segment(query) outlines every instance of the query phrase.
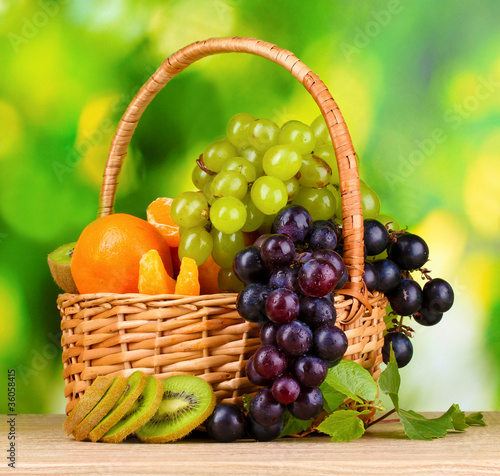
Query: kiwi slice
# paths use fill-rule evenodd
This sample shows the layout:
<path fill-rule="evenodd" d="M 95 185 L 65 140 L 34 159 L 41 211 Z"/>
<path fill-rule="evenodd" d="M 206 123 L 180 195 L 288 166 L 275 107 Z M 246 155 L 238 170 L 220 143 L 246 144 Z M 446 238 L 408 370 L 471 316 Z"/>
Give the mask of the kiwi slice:
<path fill-rule="evenodd" d="M 48 255 L 48 264 L 53 278 L 57 285 L 67 293 L 78 293 L 78 290 L 73 279 L 71 272 L 71 259 L 76 242 L 61 246 Z"/>
<path fill-rule="evenodd" d="M 102 436 L 125 416 L 139 397 L 144 389 L 147 379 L 147 375 L 140 371 L 135 371 L 128 379 L 127 385 L 124 392 L 109 413 L 105 417 L 89 434 L 89 439 L 94 442 L 98 441 Z"/>
<path fill-rule="evenodd" d="M 90 432 L 108 413 L 118 400 L 123 393 L 127 385 L 127 379 L 122 377 L 116 377 L 102 398 L 92 410 L 73 431 L 73 435 L 77 441 L 82 441 L 88 436 Z"/>
<path fill-rule="evenodd" d="M 80 423 L 92 410 L 102 398 L 114 380 L 110 377 L 98 376 L 91 386 L 86 390 L 84 394 L 69 414 L 63 425 L 63 427 L 67 435 L 71 434 Z"/>
<path fill-rule="evenodd" d="M 141 441 L 152 443 L 162 443 L 176 440 L 185 436 L 207 419 L 213 411 L 215 406 L 215 395 L 210 385 L 201 378 L 188 375 L 170 376 L 163 380 L 163 398 L 155 415 L 143 426 L 137 430 L 136 434 Z"/>
<path fill-rule="evenodd" d="M 110 429 L 106 433 L 100 440 L 111 443 L 119 443 L 147 422 L 156 412 L 162 400 L 163 392 L 163 386 L 160 380 L 152 376 L 148 376 L 144 389 L 140 395 L 123 418 Z"/>

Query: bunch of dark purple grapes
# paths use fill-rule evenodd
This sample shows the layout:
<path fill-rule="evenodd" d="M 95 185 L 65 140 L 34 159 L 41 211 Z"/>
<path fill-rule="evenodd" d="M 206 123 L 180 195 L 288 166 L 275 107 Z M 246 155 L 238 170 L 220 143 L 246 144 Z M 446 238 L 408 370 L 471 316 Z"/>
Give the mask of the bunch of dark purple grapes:
<path fill-rule="evenodd" d="M 379 291 L 387 295 L 394 314 L 401 316 L 412 316 L 417 323 L 426 326 L 433 326 L 440 322 L 444 313 L 452 307 L 454 299 L 453 290 L 449 283 L 440 278 L 431 279 L 428 270 L 423 267 L 429 258 L 429 247 L 421 237 L 404 231 L 390 233 L 384 225 L 374 219 L 366 219 L 364 223 L 365 256 L 374 256 L 382 253 L 387 250 L 387 258 L 365 263 L 365 270 L 364 281 L 369 291 Z M 413 354 L 413 347 L 408 335 L 412 331 L 400 321 L 398 325 L 386 335 L 383 350 L 383 359 L 386 364 L 390 358 L 390 346 L 391 342 L 399 368 L 409 364 Z M 423 289 L 412 277 L 410 272 L 420 270 L 428 280 Z"/>
<path fill-rule="evenodd" d="M 246 375 L 253 384 L 264 387 L 253 397 L 248 417 L 249 424 L 260 437 L 270 439 L 278 437 L 282 430 L 285 408 L 299 420 L 311 420 L 323 410 L 323 395 L 319 387 L 326 377 L 328 368 L 340 362 L 348 347 L 347 337 L 341 329 L 335 326 L 336 313 L 332 291 L 342 288 L 347 279 L 347 270 L 341 256 L 333 250 L 337 247 L 339 228 L 333 221 L 318 221 L 313 223 L 310 215 L 304 207 L 292 206 L 284 209 L 277 215 L 273 227 L 274 234 L 260 236 L 254 244 L 238 253 L 234 261 L 234 272 L 246 286 L 238 297 L 237 308 L 240 315 L 250 322 L 259 324 L 262 345 L 249 360 L 246 367 Z"/>

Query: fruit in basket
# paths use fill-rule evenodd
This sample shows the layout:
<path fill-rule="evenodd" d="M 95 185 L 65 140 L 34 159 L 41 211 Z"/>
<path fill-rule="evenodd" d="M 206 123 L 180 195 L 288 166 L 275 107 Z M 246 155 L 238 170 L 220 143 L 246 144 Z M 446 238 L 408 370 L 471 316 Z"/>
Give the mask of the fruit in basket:
<path fill-rule="evenodd" d="M 141 441 L 152 443 L 160 443 L 178 440 L 185 436 L 207 419 L 213 411 L 215 406 L 215 395 L 210 385 L 201 378 L 189 375 L 178 375 L 163 379 L 163 397 L 155 415 L 135 432 Z"/>
<path fill-rule="evenodd" d="M 184 295 L 189 295 L 193 296 L 200 295 L 200 287 L 198 266 L 194 260 L 190 258 L 184 257 L 182 260 L 179 275 L 178 275 L 175 287 L 175 294 Z"/>
<path fill-rule="evenodd" d="M 160 197 L 150 204 L 147 209 L 147 221 L 155 227 L 163 236 L 169 247 L 179 247 L 180 240 L 179 227 L 173 220 L 171 216 L 171 207 L 173 200 L 172 198 Z"/>
<path fill-rule="evenodd" d="M 89 435 L 89 439 L 94 442 L 98 441 L 110 429 L 127 414 L 139 397 L 144 389 L 148 376 L 140 371 L 135 371 L 127 380 L 127 385 L 123 393 L 112 409 L 110 411 L 92 430 Z"/>
<path fill-rule="evenodd" d="M 142 392 L 125 415 L 110 429 L 105 434 L 100 440 L 110 443 L 118 443 L 122 441 L 128 436 L 140 428 L 153 417 L 161 404 L 164 391 L 162 381 L 153 376 L 148 376 L 146 383 Z"/>
<path fill-rule="evenodd" d="M 208 435 L 213 439 L 219 442 L 226 443 L 237 440 L 243 437 L 245 433 L 246 419 L 244 412 L 237 405 L 226 403 L 222 403 L 217 405 L 212 413 L 205 423 Z"/>
<path fill-rule="evenodd" d="M 89 434 L 94 428 L 110 411 L 123 393 L 128 383 L 126 378 L 120 377 L 115 377 L 112 384 L 108 389 L 105 394 L 93 409 L 73 431 L 74 436 L 77 441 L 81 441 L 88 437 Z"/>
<path fill-rule="evenodd" d="M 200 287 L 200 294 L 216 294 L 221 292 L 220 288 L 218 284 L 218 276 L 221 268 L 214 260 L 211 255 L 202 265 L 198 266 L 199 279 Z"/>
<path fill-rule="evenodd" d="M 427 262 L 429 255 L 429 249 L 425 241 L 417 235 L 405 233 L 400 235 L 396 238 L 395 242 L 391 243 L 388 249 L 388 257 L 392 260 L 403 270 L 414 270 L 422 267 Z"/>
<path fill-rule="evenodd" d="M 88 293 L 106 292 L 113 293 L 138 293 L 139 263 L 143 255 L 151 249 L 157 250 L 169 275 L 173 275 L 172 265 L 169 248 L 164 238 L 156 228 L 144 220 L 128 214 L 115 214 L 101 217 L 88 225 L 81 234 L 75 247 L 71 262 L 71 272 L 79 292 L 83 294 Z"/>
<path fill-rule="evenodd" d="M 68 293 L 79 293 L 71 273 L 71 262 L 74 249 L 76 242 L 67 244 L 61 246 L 48 255 L 48 264 L 53 278 L 57 285 L 64 291 Z"/>
<path fill-rule="evenodd" d="M 150 250 L 141 257 L 139 268 L 139 279 L 138 288 L 140 293 L 153 295 L 164 294 L 174 294 L 175 292 L 176 281 L 171 277 L 170 277 L 166 271 L 160 256 L 157 250 Z"/>

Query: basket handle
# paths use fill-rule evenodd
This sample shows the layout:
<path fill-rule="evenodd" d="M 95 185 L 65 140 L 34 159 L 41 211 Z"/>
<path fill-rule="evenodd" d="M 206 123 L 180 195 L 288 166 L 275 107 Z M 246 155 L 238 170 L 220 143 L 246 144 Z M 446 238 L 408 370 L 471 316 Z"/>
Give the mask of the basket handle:
<path fill-rule="evenodd" d="M 249 37 L 226 37 L 209 39 L 190 44 L 168 57 L 143 86 L 131 102 L 120 121 L 113 139 L 105 168 L 99 203 L 98 217 L 112 214 L 118 182 L 117 181 L 127 149 L 142 113 L 160 90 L 173 78 L 193 63 L 205 57 L 221 53 L 242 52 L 260 56 L 280 65 L 290 72 L 306 89 L 317 103 L 326 121 L 336 154 L 339 173 L 343 220 L 344 251 L 343 258 L 349 271 L 349 281 L 341 292 L 356 298 L 366 305 L 366 293 L 362 278 L 364 269 L 363 221 L 359 177 L 355 153 L 350 135 L 339 108 L 324 83 L 303 63 L 291 52 L 280 48 L 273 44 Z"/>

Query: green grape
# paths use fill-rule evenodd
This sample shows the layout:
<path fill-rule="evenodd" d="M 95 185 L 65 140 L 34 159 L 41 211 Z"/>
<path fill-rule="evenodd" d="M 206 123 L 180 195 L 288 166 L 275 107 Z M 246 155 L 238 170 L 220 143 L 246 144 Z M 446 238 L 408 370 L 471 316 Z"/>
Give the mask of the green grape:
<path fill-rule="evenodd" d="M 262 212 L 267 215 L 275 214 L 288 203 L 288 194 L 285 186 L 283 182 L 275 177 L 267 176 L 262 176 L 257 179 L 252 186 L 251 191 L 251 198 L 256 207 Z"/>
<path fill-rule="evenodd" d="M 329 185 L 325 188 L 330 191 L 335 198 L 336 207 L 335 212 L 335 216 L 340 216 L 338 217 L 342 218 L 341 205 L 341 198 L 340 191 L 338 188 L 333 185 Z M 340 215 L 336 214 L 340 209 Z"/>
<path fill-rule="evenodd" d="M 294 145 L 276 145 L 267 150 L 263 158 L 263 167 L 266 174 L 277 178 L 283 181 L 291 179 L 301 168 L 302 160 L 301 152 Z"/>
<path fill-rule="evenodd" d="M 212 176 L 203 170 L 197 165 L 193 168 L 192 175 L 192 181 L 196 188 L 197 188 L 201 191 L 203 191 L 206 184 L 207 183 L 211 180 Z"/>
<path fill-rule="evenodd" d="M 206 166 L 210 171 L 215 172 L 220 172 L 222 168 L 223 163 L 230 158 L 235 157 L 237 154 L 235 146 L 228 141 L 223 138 L 213 143 L 206 148 L 203 154 L 203 161 Z"/>
<path fill-rule="evenodd" d="M 361 199 L 363 212 L 363 217 L 366 219 L 375 219 L 380 211 L 380 202 L 379 198 L 375 192 L 364 182 L 360 180 Z"/>
<path fill-rule="evenodd" d="M 269 215 L 264 215 L 264 219 L 262 225 L 260 226 L 258 230 L 260 235 L 266 234 L 270 233 L 275 219 L 277 215 L 278 214 L 273 214 Z"/>
<path fill-rule="evenodd" d="M 255 167 L 256 173 L 256 177 L 263 175 L 262 154 L 253 147 L 249 146 L 249 147 L 238 149 L 239 155 L 247 160 Z"/>
<path fill-rule="evenodd" d="M 325 161 L 331 170 L 331 174 L 330 183 L 336 185 L 340 184 L 338 168 L 336 157 L 334 149 L 332 145 L 328 144 L 329 145 L 324 145 L 318 148 L 314 151 L 314 155 L 320 158 Z"/>
<path fill-rule="evenodd" d="M 227 139 L 235 146 L 249 146 L 250 126 L 255 120 L 255 117 L 249 114 L 245 113 L 240 113 L 233 116 L 229 121 L 226 129 Z"/>
<path fill-rule="evenodd" d="M 316 138 L 314 133 L 310 127 L 298 121 L 290 121 L 283 125 L 279 134 L 279 138 L 278 140 L 280 144 L 290 144 L 297 148 L 301 155 L 311 153 L 314 149 L 316 141 Z"/>
<path fill-rule="evenodd" d="M 210 189 L 213 196 L 217 198 L 228 196 L 233 196 L 241 200 L 247 193 L 248 189 L 248 184 L 245 178 L 241 173 L 233 171 L 223 171 L 214 177 Z"/>
<path fill-rule="evenodd" d="M 313 221 L 330 219 L 334 214 L 336 206 L 335 198 L 331 191 L 326 188 L 322 188 L 316 189 L 312 188 L 302 187 L 299 191 L 298 195 L 292 200 L 292 204 L 302 206 L 308 210 L 313 220 Z"/>
<path fill-rule="evenodd" d="M 211 233 L 213 240 L 213 244 L 212 257 L 217 264 L 223 268 L 228 268 L 232 267 L 234 258 L 238 252 L 245 248 L 244 237 L 242 232 L 240 231 L 230 234 L 225 234 L 214 228 L 213 228 Z"/>
<path fill-rule="evenodd" d="M 213 204 L 210 210 L 210 219 L 214 227 L 223 233 L 230 234 L 237 232 L 243 227 L 246 221 L 247 213 L 244 205 L 239 199 L 230 196 L 217 199 Z"/>
<path fill-rule="evenodd" d="M 200 226 L 198 227 L 190 228 L 183 233 L 181 238 L 178 251 L 179 259 L 186 257 L 193 258 L 198 266 L 199 266 L 205 262 L 212 252 L 213 244 L 213 239 L 209 232 L 204 228 Z"/>
<path fill-rule="evenodd" d="M 213 195 L 211 191 L 211 185 L 213 181 L 212 175 L 210 179 L 205 185 L 203 191 L 203 193 L 207 200 L 209 205 L 211 205 L 215 202 L 216 198 Z"/>
<path fill-rule="evenodd" d="M 323 116 L 319 115 L 311 124 L 311 128 L 316 138 L 316 147 L 320 147 L 329 143 L 331 143 L 331 140 L 327 126 Z"/>
<path fill-rule="evenodd" d="M 242 201 L 246 209 L 247 213 L 247 218 L 245 223 L 241 230 L 244 232 L 251 232 L 257 230 L 262 224 L 265 216 L 255 205 L 252 201 L 250 195 L 246 195 Z"/>
<path fill-rule="evenodd" d="M 342 209 L 341 197 L 341 193 L 339 189 L 338 192 L 338 200 L 336 195 L 336 207 L 335 216 L 341 220 L 343 220 Z"/>
<path fill-rule="evenodd" d="M 298 180 L 294 177 L 291 178 L 291 179 L 284 182 L 288 195 L 288 201 L 291 201 L 297 195 L 300 186 Z"/>
<path fill-rule="evenodd" d="M 179 194 L 172 203 L 170 212 L 173 220 L 177 225 L 190 228 L 198 226 L 204 226 L 208 221 L 208 202 L 202 193 L 189 191 Z"/>
<path fill-rule="evenodd" d="M 242 157 L 235 157 L 230 159 L 223 163 L 222 171 L 233 171 L 238 172 L 243 175 L 248 183 L 251 183 L 255 181 L 257 177 L 256 167 L 248 160 Z"/>
<path fill-rule="evenodd" d="M 298 180 L 300 185 L 306 187 L 319 188 L 324 187 L 330 182 L 331 174 L 331 169 L 325 161 L 315 155 L 310 154 L 302 156 L 302 164 L 300 170 L 300 176 Z"/>
<path fill-rule="evenodd" d="M 257 119 L 250 126 L 251 133 L 250 138 L 250 145 L 262 153 L 277 143 L 280 129 L 273 121 L 266 119 Z"/>
<path fill-rule="evenodd" d="M 374 218 L 385 226 L 394 231 L 399 231 L 402 229 L 401 228 L 398 221 L 391 217 L 387 215 L 381 215 L 383 214 L 379 215 L 376 218 Z"/>
<path fill-rule="evenodd" d="M 221 292 L 226 293 L 240 293 L 244 289 L 244 285 L 236 276 L 232 268 L 220 268 L 218 275 L 218 285 Z"/>

